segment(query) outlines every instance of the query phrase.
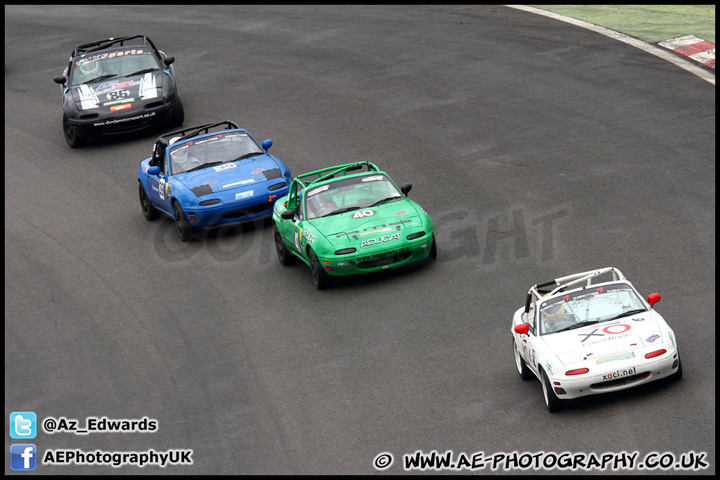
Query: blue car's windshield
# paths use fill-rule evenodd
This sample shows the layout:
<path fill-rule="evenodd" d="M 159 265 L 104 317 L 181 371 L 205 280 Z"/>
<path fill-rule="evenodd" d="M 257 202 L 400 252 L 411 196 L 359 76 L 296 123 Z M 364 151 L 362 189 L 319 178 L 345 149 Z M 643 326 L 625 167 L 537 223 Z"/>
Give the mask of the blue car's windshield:
<path fill-rule="evenodd" d="M 191 140 L 174 147 L 170 151 L 169 156 L 171 163 L 171 174 L 175 175 L 193 170 L 235 161 L 241 159 L 263 154 L 263 150 L 252 138 L 248 133 L 235 131 L 219 133 L 196 140 Z M 229 165 L 222 168 L 230 168 L 233 166 Z"/>

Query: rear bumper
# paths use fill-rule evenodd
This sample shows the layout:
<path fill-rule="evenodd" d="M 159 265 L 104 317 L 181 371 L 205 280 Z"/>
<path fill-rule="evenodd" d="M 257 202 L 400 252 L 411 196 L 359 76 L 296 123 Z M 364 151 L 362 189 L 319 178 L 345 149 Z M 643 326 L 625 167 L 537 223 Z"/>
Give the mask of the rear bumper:
<path fill-rule="evenodd" d="M 602 370 L 596 371 L 591 375 L 579 375 L 575 378 L 566 376 L 549 378 L 557 397 L 561 399 L 571 399 L 586 396 L 623 390 L 631 388 L 667 377 L 677 372 L 679 364 L 679 352 L 675 350 L 656 358 L 624 364 L 628 360 L 612 362 L 616 365 L 609 365 Z"/>

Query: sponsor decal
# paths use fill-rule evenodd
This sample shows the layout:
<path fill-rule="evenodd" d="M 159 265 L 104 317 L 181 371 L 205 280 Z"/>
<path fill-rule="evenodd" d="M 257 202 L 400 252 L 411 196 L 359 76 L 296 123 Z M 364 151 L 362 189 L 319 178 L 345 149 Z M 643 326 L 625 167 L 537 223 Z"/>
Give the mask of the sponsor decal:
<path fill-rule="evenodd" d="M 360 232 L 359 236 L 364 236 L 369 235 L 391 231 L 394 229 L 390 227 L 386 227 L 384 228 L 378 229 L 361 233 Z"/>
<path fill-rule="evenodd" d="M 228 163 L 226 164 L 225 164 L 213 167 L 217 172 L 222 171 L 226 169 L 232 168 L 236 168 L 237 166 L 236 164 L 232 163 Z M 202 143 L 200 142 L 196 142 L 196 144 Z M 206 142 L 201 142 L 204 143 Z"/>
<path fill-rule="evenodd" d="M 395 213 L 394 215 L 397 216 L 401 216 L 408 212 L 406 210 L 402 210 L 400 211 Z"/>
<path fill-rule="evenodd" d="M 135 116 L 121 119 L 108 120 L 108 121 L 96 123 L 92 124 L 95 126 L 101 126 L 113 124 L 117 123 L 131 121 L 151 117 L 156 115 L 156 112 L 147 113 Z"/>
<path fill-rule="evenodd" d="M 213 185 L 218 183 L 218 181 L 216 180 L 208 180 L 203 182 L 203 185 Z"/>
<path fill-rule="evenodd" d="M 199 217 L 198 219 L 197 215 L 188 215 L 188 217 L 189 221 L 194 223 L 199 222 Z"/>
<path fill-rule="evenodd" d="M 626 324 L 613 324 L 605 327 L 601 329 L 596 327 L 588 333 L 579 333 L 578 336 L 583 336 L 581 342 L 585 342 L 588 338 L 596 336 L 599 337 L 605 337 L 607 333 L 607 335 L 619 335 L 624 333 L 631 329 L 631 326 Z M 622 337 L 628 336 L 629 334 L 625 335 L 622 335 Z M 595 342 L 591 342 L 588 344 L 597 343 Z M 596 333 L 599 331 L 600 329 L 600 333 Z M 614 338 L 620 338 L 619 336 Z"/>
<path fill-rule="evenodd" d="M 604 375 L 602 375 L 604 381 L 611 380 L 623 377 L 634 375 L 636 372 L 636 367 L 634 367 L 624 370 L 619 370 L 615 372 Z"/>
<path fill-rule="evenodd" d="M 130 109 L 132 106 L 132 105 L 128 103 L 128 104 L 119 105 L 110 107 L 110 111 L 117 111 L 126 109 Z"/>
<path fill-rule="evenodd" d="M 269 203 L 270 202 L 274 201 L 272 200 L 275 199 L 277 195 L 270 195 L 268 199 Z"/>
<path fill-rule="evenodd" d="M 549 375 L 553 375 L 552 368 L 552 367 L 548 360 L 545 367 L 549 374 Z"/>
<path fill-rule="evenodd" d="M 252 183 L 256 182 L 255 181 L 254 179 L 248 179 L 240 181 L 229 184 L 223 185 L 222 188 L 227 188 L 235 186 L 244 185 Z"/>
<path fill-rule="evenodd" d="M 384 176 L 380 175 L 376 175 L 374 176 L 364 177 L 361 182 L 379 181 L 384 179 Z"/>
<path fill-rule="evenodd" d="M 361 248 L 364 247 L 386 242 L 400 239 L 400 234 L 395 233 L 397 234 L 387 235 L 380 237 L 367 240 L 363 240 L 360 246 Z"/>
<path fill-rule="evenodd" d="M 123 98 L 121 99 L 103 103 L 102 105 L 105 106 L 115 105 L 116 104 L 126 102 L 130 102 L 135 101 L 135 98 Z"/>
<path fill-rule="evenodd" d="M 337 262 L 337 267 L 344 267 L 348 266 L 348 262 L 339 262 L 338 264 Z"/>
<path fill-rule="evenodd" d="M 351 214 L 350 216 L 355 219 L 368 217 L 372 216 L 376 214 L 376 211 L 368 209 L 364 209 L 366 210 L 357 211 Z"/>
<path fill-rule="evenodd" d="M 254 191 L 253 190 L 249 190 L 249 191 L 238 193 L 235 194 L 235 199 L 237 200 L 239 199 L 252 197 L 254 195 Z"/>
<path fill-rule="evenodd" d="M 567 394 L 567 392 L 561 387 L 559 387 L 555 386 L 554 389 L 557 394 Z"/>
<path fill-rule="evenodd" d="M 159 191 L 158 191 L 160 198 L 164 200 L 165 198 L 165 182 L 166 182 L 165 178 L 160 178 L 159 181 Z"/>
<path fill-rule="evenodd" d="M 635 357 L 634 352 L 628 352 L 624 353 L 598 358 L 595 363 L 600 364 L 605 363 L 611 361 L 617 360 L 621 360 Z"/>
<path fill-rule="evenodd" d="M 325 265 L 326 272 L 327 271 L 335 271 L 335 269 L 330 265 Z"/>
<path fill-rule="evenodd" d="M 305 230 L 301 229 L 302 235 L 302 236 L 305 240 L 311 242 L 309 243 L 314 243 L 317 237 L 316 236 L 309 233 Z"/>
<path fill-rule="evenodd" d="M 171 197 L 172 191 L 172 184 L 168 182 L 167 184 L 166 182 L 166 195 L 168 199 Z"/>
<path fill-rule="evenodd" d="M 262 168 L 258 168 L 254 170 L 251 173 L 256 175 L 261 173 L 265 170 Z"/>
<path fill-rule="evenodd" d="M 319 193 L 325 191 L 329 189 L 329 185 L 324 185 L 319 187 L 318 187 L 308 192 L 307 197 L 310 197 Z"/>
<path fill-rule="evenodd" d="M 653 335 L 647 338 L 646 341 L 649 343 L 651 343 L 659 339 L 660 337 L 661 336 L 657 334 L 653 334 Z"/>

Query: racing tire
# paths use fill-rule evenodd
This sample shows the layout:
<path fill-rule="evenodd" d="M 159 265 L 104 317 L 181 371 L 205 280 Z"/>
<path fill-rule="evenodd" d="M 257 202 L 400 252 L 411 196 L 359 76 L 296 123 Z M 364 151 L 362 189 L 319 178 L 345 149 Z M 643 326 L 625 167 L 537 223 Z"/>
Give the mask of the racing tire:
<path fill-rule="evenodd" d="M 70 124 L 66 116 L 63 114 L 63 123 L 62 121 L 64 137 L 68 145 L 72 148 L 78 148 L 82 146 L 86 143 L 86 138 L 79 136 L 75 130 Z"/>
<path fill-rule="evenodd" d="M 181 101 L 179 96 L 176 96 L 176 103 L 172 110 L 171 125 L 173 127 L 181 126 L 184 121 L 184 108 Z"/>
<path fill-rule="evenodd" d="M 147 221 L 153 221 L 160 217 L 160 213 L 154 208 L 152 203 L 148 197 L 143 185 L 139 181 L 139 198 L 141 206 L 142 211 L 144 216 Z"/>
<path fill-rule="evenodd" d="M 314 282 L 318 290 L 322 290 L 329 287 L 333 284 L 333 279 L 330 275 L 326 273 L 312 249 L 309 249 L 310 267 Z"/>
<path fill-rule="evenodd" d="M 527 380 L 532 379 L 534 375 L 527 366 L 518 349 L 516 341 L 513 337 L 513 349 L 515 358 L 515 362 L 517 370 L 520 376 L 523 380 Z"/>
<path fill-rule="evenodd" d="M 190 224 L 181 207 L 178 202 L 174 202 L 174 217 L 177 231 L 180 238 L 183 242 L 189 242 L 194 232 L 194 228 Z"/>
<path fill-rule="evenodd" d="M 565 401 L 558 398 L 555 393 L 553 389 L 545 372 L 541 368 L 541 384 L 542 382 L 544 400 L 549 412 L 552 413 L 556 412 L 560 410 L 564 407 Z"/>
<path fill-rule="evenodd" d="M 679 362 L 678 366 L 677 371 L 668 377 L 669 378 L 671 382 L 677 381 L 681 379 L 683 375 L 682 366 L 682 362 L 678 354 L 678 362 Z"/>
<path fill-rule="evenodd" d="M 430 256 L 432 260 L 436 260 L 437 256 L 437 249 L 436 240 L 433 233 L 433 235 L 431 241 L 431 246 L 429 256 Z"/>
<path fill-rule="evenodd" d="M 287 248 L 276 225 L 275 227 L 274 225 L 273 230 L 276 252 L 279 260 L 282 265 L 287 266 L 295 263 L 295 258 L 292 254 Z"/>

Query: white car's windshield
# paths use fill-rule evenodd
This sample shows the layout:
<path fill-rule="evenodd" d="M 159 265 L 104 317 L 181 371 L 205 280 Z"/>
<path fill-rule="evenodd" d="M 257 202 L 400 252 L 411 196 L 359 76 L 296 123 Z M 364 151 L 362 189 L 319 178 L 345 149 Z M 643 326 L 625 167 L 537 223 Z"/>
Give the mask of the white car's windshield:
<path fill-rule="evenodd" d="M 149 49 L 141 47 L 122 51 L 91 54 L 75 61 L 72 69 L 70 85 L 78 85 L 87 83 L 110 82 L 114 78 L 116 82 L 121 78 L 160 69 L 158 63 Z M 102 90 L 102 84 L 97 89 Z"/>
<path fill-rule="evenodd" d="M 403 195 L 386 175 L 373 173 L 366 175 L 340 179 L 327 184 L 311 188 L 306 194 L 306 209 L 307 219 L 312 219 L 357 210 L 361 212 L 366 209 L 401 199 Z"/>
<path fill-rule="evenodd" d="M 595 287 L 595 286 L 546 301 L 540 304 L 539 308 L 540 322 L 540 335 L 548 334 L 623 317 L 629 315 L 646 311 L 646 307 L 633 289 L 626 284 L 619 283 Z"/>
<path fill-rule="evenodd" d="M 229 132 L 216 134 L 196 140 L 192 140 L 174 147 L 170 150 L 171 173 L 175 175 L 189 171 L 222 164 L 256 156 L 264 153 L 261 147 L 245 132 Z"/>

